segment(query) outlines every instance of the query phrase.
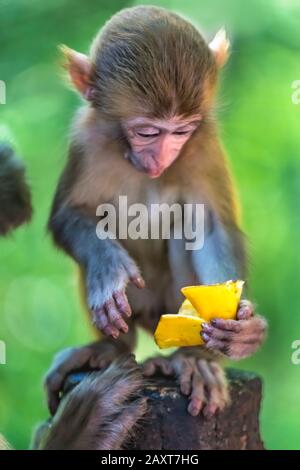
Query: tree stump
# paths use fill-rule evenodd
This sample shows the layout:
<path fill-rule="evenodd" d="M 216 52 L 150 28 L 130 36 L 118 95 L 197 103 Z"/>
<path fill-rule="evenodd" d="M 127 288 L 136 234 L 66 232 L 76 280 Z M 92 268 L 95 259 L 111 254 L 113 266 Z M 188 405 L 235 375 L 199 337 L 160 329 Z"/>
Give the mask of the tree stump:
<path fill-rule="evenodd" d="M 227 373 L 230 383 L 231 405 L 223 412 L 214 417 L 207 419 L 201 415 L 197 417 L 190 416 L 187 412 L 187 398 L 181 395 L 176 382 L 157 377 L 153 382 L 144 392 L 149 398 L 149 411 L 143 423 L 138 430 L 136 439 L 126 448 L 140 450 L 263 450 L 264 446 L 260 435 L 259 424 L 259 416 L 262 393 L 262 383 L 260 378 L 252 373 L 229 369 Z"/>

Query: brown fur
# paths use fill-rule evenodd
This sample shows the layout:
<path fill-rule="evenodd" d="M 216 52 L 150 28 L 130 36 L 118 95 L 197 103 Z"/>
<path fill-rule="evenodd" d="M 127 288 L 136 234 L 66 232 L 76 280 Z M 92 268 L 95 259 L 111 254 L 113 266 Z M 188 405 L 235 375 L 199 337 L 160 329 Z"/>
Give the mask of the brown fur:
<path fill-rule="evenodd" d="M 121 449 L 129 440 L 138 422 L 146 412 L 146 399 L 140 395 L 143 380 L 140 370 L 133 360 L 129 358 L 115 363 L 103 372 L 94 372 L 90 374 L 68 394 L 64 397 L 56 414 L 51 422 L 43 423 L 37 431 L 33 444 L 34 449 L 53 450 L 112 450 Z"/>
<path fill-rule="evenodd" d="M 143 115 L 146 109 L 148 115 L 154 117 L 168 117 L 174 115 L 188 116 L 202 112 L 207 112 L 211 104 L 205 98 L 211 84 L 215 82 L 217 74 L 217 65 L 213 54 L 196 28 L 179 16 L 161 8 L 139 6 L 134 8 L 126 9 L 113 16 L 96 38 L 91 49 L 91 60 L 93 67 L 91 78 L 96 90 L 95 106 L 110 119 Z M 130 99 L 134 96 L 135 100 Z"/>
<path fill-rule="evenodd" d="M 26 222 L 30 221 L 32 215 L 32 211 L 30 190 L 25 179 L 25 172 L 24 167 L 20 160 L 17 159 L 12 149 L 7 144 L 0 144 L 0 236 L 4 236 L 8 234 L 14 229 Z"/>
<path fill-rule="evenodd" d="M 243 246 L 243 237 L 239 229 L 239 209 L 230 171 L 223 151 L 217 135 L 215 124 L 211 121 L 204 123 L 185 146 L 180 156 L 170 168 L 157 180 L 151 180 L 144 174 L 139 172 L 122 156 L 123 140 L 111 140 L 114 127 L 101 120 L 94 109 L 87 107 L 81 110 L 73 128 L 73 142 L 67 167 L 60 184 L 56 198 L 63 204 L 78 208 L 95 219 L 96 207 L 100 204 L 109 202 L 117 206 L 119 195 L 128 195 L 128 204 L 143 203 L 149 207 L 152 201 L 152 194 L 156 194 L 157 202 L 176 203 L 203 203 L 208 205 L 219 218 L 228 231 L 236 232 L 235 255 L 241 271 L 245 275 L 246 258 Z M 151 332 L 153 332 L 159 315 L 166 308 L 176 311 L 178 305 L 174 304 L 166 305 L 165 299 L 175 298 L 174 292 L 170 292 L 171 280 L 163 266 L 168 264 L 164 240 L 134 240 L 126 239 L 123 244 L 140 267 L 149 290 L 141 292 L 135 290 L 131 298 L 133 310 L 137 313 L 142 310 L 147 320 L 141 319 L 142 325 L 149 325 L 150 310 L 157 312 L 151 322 Z M 147 298 L 148 291 L 150 297 L 145 301 L 140 302 L 140 296 Z M 149 292 L 156 291 L 157 297 L 153 298 Z M 161 267 L 159 279 L 157 275 L 157 266 Z M 159 291 L 161 299 L 154 305 L 159 296 Z"/>
<path fill-rule="evenodd" d="M 130 331 L 140 324 L 152 334 L 162 313 L 178 311 L 182 298 L 178 288 L 185 284 L 204 282 L 191 261 L 191 254 L 184 252 L 180 261 L 172 259 L 171 249 L 165 240 L 122 240 L 122 245 L 117 241 L 99 241 L 95 235 L 97 206 L 104 203 L 117 205 L 119 196 L 127 195 L 129 204 L 142 203 L 149 207 L 153 203 L 204 203 L 209 218 L 216 220 L 217 229 L 210 238 L 210 243 L 216 245 L 216 265 L 222 276 L 224 267 L 227 276 L 233 272 L 244 278 L 246 261 L 244 238 L 239 227 L 239 210 L 229 168 L 218 135 L 212 112 L 218 69 L 226 59 L 228 42 L 224 41 L 219 60 L 195 28 L 177 15 L 155 7 L 137 7 L 121 11 L 108 22 L 93 43 L 89 59 L 73 51 L 65 49 L 72 81 L 88 102 L 78 113 L 73 124 L 68 162 L 58 185 L 49 222 L 49 228 L 57 245 L 62 248 L 78 262 L 86 284 L 85 294 L 94 319 L 103 331 L 103 304 L 108 314 L 107 297 L 102 304 L 99 300 L 107 285 L 109 296 L 124 289 L 133 312 Z M 161 118 L 188 117 L 201 113 L 201 125 L 183 147 L 177 160 L 157 179 L 149 179 L 146 174 L 140 172 L 124 157 L 128 144 L 123 132 L 121 120 L 136 117 Z M 99 412 L 96 398 L 95 405 L 86 387 L 76 390 L 58 416 L 52 434 L 55 444 L 48 444 L 48 448 L 70 448 L 68 439 L 63 436 L 73 420 L 81 440 L 69 433 L 73 448 L 117 448 L 123 444 L 109 427 L 106 435 L 96 427 L 97 444 L 88 434 L 90 416 Z M 136 262 L 146 282 L 146 288 L 140 291 L 130 284 L 132 276 L 127 276 L 129 266 L 136 276 L 140 275 Z M 180 352 L 194 358 L 207 358 L 208 351 L 198 348 Z M 67 374 L 73 366 L 72 353 L 59 368 Z M 86 361 L 86 347 L 74 351 Z M 96 363 L 100 364 L 102 351 L 99 343 Z M 58 391 L 50 383 L 48 394 Z M 116 405 L 116 412 L 123 414 L 124 408 Z M 94 388 L 93 383 L 87 382 L 93 396 Z M 82 410 L 77 416 L 73 416 L 78 407 Z M 116 343 L 111 337 L 107 342 Z M 129 351 L 134 344 L 128 344 Z M 206 370 L 212 370 L 209 363 Z M 84 419 L 84 424 L 77 422 Z"/>

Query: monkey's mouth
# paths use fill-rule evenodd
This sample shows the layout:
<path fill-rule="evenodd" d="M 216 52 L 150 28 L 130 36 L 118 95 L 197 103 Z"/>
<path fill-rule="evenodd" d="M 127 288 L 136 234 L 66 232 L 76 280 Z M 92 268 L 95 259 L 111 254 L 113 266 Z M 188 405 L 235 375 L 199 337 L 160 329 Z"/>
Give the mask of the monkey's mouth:
<path fill-rule="evenodd" d="M 163 174 L 164 169 L 159 169 L 157 170 L 144 170 L 151 179 L 157 178 L 157 177 L 161 176 L 162 172 Z"/>
<path fill-rule="evenodd" d="M 138 157 L 132 152 L 126 152 L 125 154 L 125 158 L 139 171 L 144 173 L 152 179 L 159 177 L 164 172 L 165 168 L 158 166 L 156 162 L 152 159 L 142 162 L 139 157 Z"/>
<path fill-rule="evenodd" d="M 153 167 L 149 167 L 143 166 L 139 170 L 146 174 L 149 178 L 153 179 L 157 178 L 163 174 L 164 168 Z"/>

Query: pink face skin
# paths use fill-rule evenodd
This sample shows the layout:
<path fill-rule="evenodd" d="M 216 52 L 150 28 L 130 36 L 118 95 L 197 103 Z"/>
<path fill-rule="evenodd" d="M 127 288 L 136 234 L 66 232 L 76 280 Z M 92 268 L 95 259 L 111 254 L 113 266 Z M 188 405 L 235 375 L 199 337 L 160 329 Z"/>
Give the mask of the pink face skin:
<path fill-rule="evenodd" d="M 127 151 L 125 155 L 137 169 L 144 172 L 151 178 L 157 178 L 175 161 L 184 145 L 199 126 L 201 119 L 201 115 L 195 115 L 188 119 L 184 119 L 177 117 L 167 120 L 160 120 L 144 118 L 135 118 L 128 121 L 124 122 L 122 126 L 131 149 Z"/>

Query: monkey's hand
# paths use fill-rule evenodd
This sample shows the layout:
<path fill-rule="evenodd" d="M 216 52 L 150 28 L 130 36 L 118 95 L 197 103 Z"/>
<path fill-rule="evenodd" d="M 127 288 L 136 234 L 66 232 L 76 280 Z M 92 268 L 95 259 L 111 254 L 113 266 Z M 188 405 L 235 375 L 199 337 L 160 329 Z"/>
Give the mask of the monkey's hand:
<path fill-rule="evenodd" d="M 262 317 L 254 314 L 254 305 L 250 302 L 243 299 L 240 303 L 237 315 L 237 320 L 224 320 L 219 318 L 214 320 L 210 323 L 202 324 L 202 336 L 207 348 L 216 352 L 220 352 L 231 359 L 240 359 L 248 357 L 255 353 L 262 343 L 266 335 L 267 327 L 267 321 Z"/>
<path fill-rule="evenodd" d="M 87 370 L 98 370 L 103 369 L 110 365 L 121 353 L 126 352 L 125 347 L 122 351 L 121 346 L 118 342 L 118 347 L 107 340 L 103 340 L 78 348 L 68 348 L 60 352 L 54 357 L 53 362 L 45 378 L 45 388 L 49 410 L 52 415 L 56 412 L 60 401 L 60 397 L 66 378 L 71 372 Z"/>
<path fill-rule="evenodd" d="M 179 350 L 173 354 L 170 358 L 158 357 L 147 360 L 143 365 L 143 372 L 146 377 L 153 376 L 157 371 L 167 376 L 174 375 L 179 381 L 181 393 L 189 397 L 188 411 L 192 416 L 196 416 L 202 411 L 205 416 L 209 417 L 213 415 L 219 410 L 223 410 L 229 402 L 229 397 L 227 381 L 222 367 L 216 362 L 200 358 L 190 353 Z"/>
<path fill-rule="evenodd" d="M 131 281 L 137 288 L 144 288 L 145 283 L 135 263 L 127 254 L 124 250 L 114 245 L 114 249 L 107 253 L 100 262 L 92 262 L 89 266 L 87 272 L 87 287 L 88 301 L 93 317 L 93 324 L 106 335 L 111 336 L 116 339 L 121 332 L 128 333 L 128 326 L 124 319 L 131 317 L 132 312 L 125 291 L 127 284 Z"/>

